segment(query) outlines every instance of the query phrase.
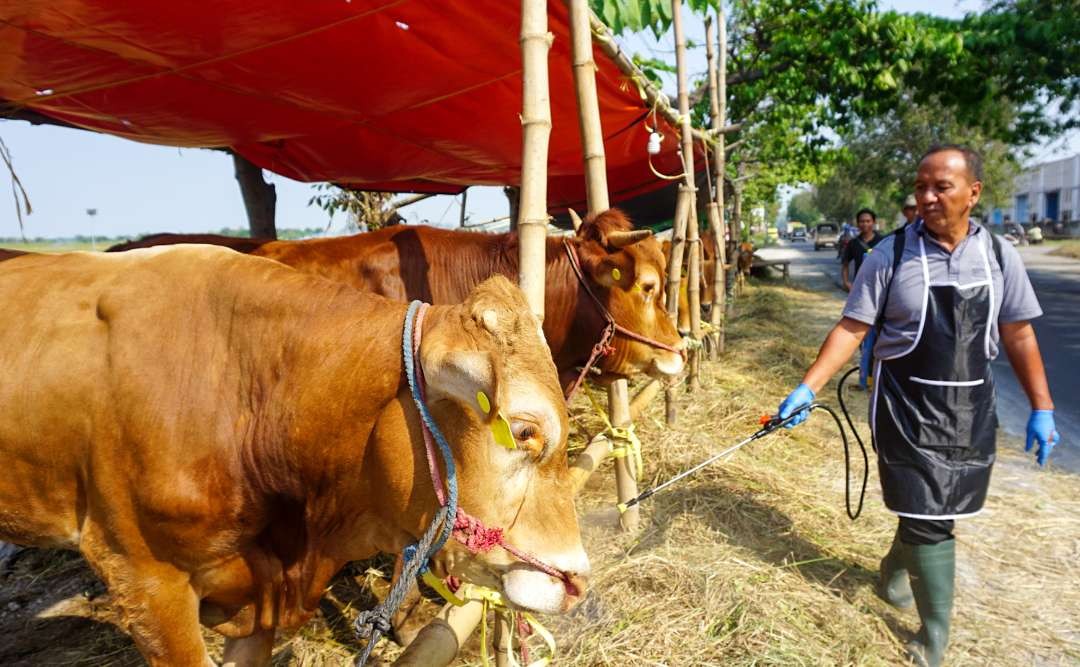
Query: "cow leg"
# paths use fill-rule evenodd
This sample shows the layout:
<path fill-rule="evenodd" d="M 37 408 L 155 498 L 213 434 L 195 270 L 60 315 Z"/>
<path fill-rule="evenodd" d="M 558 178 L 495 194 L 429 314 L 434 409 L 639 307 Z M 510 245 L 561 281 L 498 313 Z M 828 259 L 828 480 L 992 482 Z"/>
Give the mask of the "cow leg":
<path fill-rule="evenodd" d="M 168 564 L 152 560 L 135 559 L 115 552 L 110 548 L 108 539 L 98 535 L 93 526 L 89 528 L 80 545 L 81 552 L 106 585 L 122 615 L 128 630 L 138 649 L 152 667 L 179 665 L 215 665 L 209 656 L 201 634 L 198 614 L 199 600 L 190 585 L 188 574 Z"/>
<path fill-rule="evenodd" d="M 267 630 L 256 630 L 251 636 L 240 638 L 228 638 L 225 643 L 222 662 L 222 667 L 262 667 L 270 664 L 274 642 L 274 629 Z"/>

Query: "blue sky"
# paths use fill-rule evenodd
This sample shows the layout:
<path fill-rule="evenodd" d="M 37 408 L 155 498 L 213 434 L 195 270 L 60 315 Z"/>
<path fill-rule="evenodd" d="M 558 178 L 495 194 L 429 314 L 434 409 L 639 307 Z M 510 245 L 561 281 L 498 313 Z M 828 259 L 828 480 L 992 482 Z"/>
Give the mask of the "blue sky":
<path fill-rule="evenodd" d="M 27 237 L 64 237 L 78 234 L 135 235 L 160 231 L 194 232 L 246 226 L 246 217 L 229 155 L 217 151 L 182 149 L 147 145 L 94 133 L 47 126 L 32 126 L 22 121 L 0 121 L 0 137 L 10 150 L 16 170 L 29 195 L 34 213 L 24 218 Z M 277 225 L 281 228 L 325 227 L 329 222 L 325 212 L 306 204 L 312 195 L 312 186 L 267 173 L 278 193 Z M 402 210 L 409 221 L 427 220 L 435 224 L 456 225 L 460 212 L 460 197 L 439 196 Z M 466 213 L 474 223 L 507 215 L 507 202 L 499 188 L 471 188 Z M 983 4 L 976 0 L 900 1 L 878 3 L 884 8 L 953 16 L 976 10 Z M 636 35 L 622 40 L 628 50 L 665 55 L 674 48 L 670 33 L 657 41 L 649 35 Z M 12 199 L 0 194 L 0 237 L 19 235 Z M 705 70 L 704 49 L 696 49 L 689 58 L 691 72 Z M 704 37 L 703 23 L 688 20 L 688 37 L 700 43 Z M 1066 151 L 1080 152 L 1080 134 L 1072 136 Z M 7 170 L 0 170 L 0 191 L 9 191 Z M 674 98 L 674 80 L 669 80 L 664 88 Z M 92 219 L 85 211 L 92 208 L 98 211 Z M 553 131 L 579 131 L 574 126 Z M 343 222 L 340 218 L 332 224 L 339 229 Z"/>

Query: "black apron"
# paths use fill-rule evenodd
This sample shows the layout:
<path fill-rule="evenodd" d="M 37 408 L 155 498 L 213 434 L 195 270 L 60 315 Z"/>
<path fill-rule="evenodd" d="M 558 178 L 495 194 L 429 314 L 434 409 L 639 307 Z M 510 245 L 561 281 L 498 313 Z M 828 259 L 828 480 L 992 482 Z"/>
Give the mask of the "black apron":
<path fill-rule="evenodd" d="M 879 472 L 886 506 L 898 515 L 942 520 L 976 514 L 983 506 L 995 457 L 996 431 L 995 393 L 989 353 L 989 332 L 995 299 L 988 255 L 982 240 L 976 240 L 983 255 L 987 280 L 969 285 L 929 284 L 924 242 L 920 236 L 920 258 L 923 265 L 925 307 L 915 344 L 900 356 L 878 360 L 871 419 L 878 453 Z"/>

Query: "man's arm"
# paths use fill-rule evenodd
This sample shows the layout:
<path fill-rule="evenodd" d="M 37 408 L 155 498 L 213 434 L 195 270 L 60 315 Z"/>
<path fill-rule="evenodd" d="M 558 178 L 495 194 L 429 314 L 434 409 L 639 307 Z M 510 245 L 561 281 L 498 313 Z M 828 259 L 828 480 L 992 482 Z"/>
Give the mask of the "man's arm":
<path fill-rule="evenodd" d="M 1011 365 L 1027 396 L 1033 410 L 1053 410 L 1054 406 L 1049 389 L 1043 362 L 1034 330 L 1030 322 L 1026 321 L 999 323 L 1000 338 Z"/>
<path fill-rule="evenodd" d="M 871 325 L 844 316 L 832 329 L 819 350 L 818 356 L 807 372 L 802 381 L 816 393 L 848 362 L 869 330 Z"/>
<path fill-rule="evenodd" d="M 849 278 L 849 262 L 847 258 L 847 254 L 845 251 L 844 259 L 842 266 L 842 283 L 846 291 L 850 292 L 851 288 L 851 282 Z"/>

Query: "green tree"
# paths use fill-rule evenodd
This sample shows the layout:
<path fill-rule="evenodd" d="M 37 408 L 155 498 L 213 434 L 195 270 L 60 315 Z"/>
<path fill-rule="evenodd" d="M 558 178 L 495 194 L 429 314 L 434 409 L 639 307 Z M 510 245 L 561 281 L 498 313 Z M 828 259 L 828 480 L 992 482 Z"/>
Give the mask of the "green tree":
<path fill-rule="evenodd" d="M 822 216 L 821 212 L 817 207 L 814 200 L 814 192 L 807 190 L 798 193 L 791 198 L 788 205 L 787 216 L 789 220 L 801 222 L 809 226 L 821 220 Z"/>
<path fill-rule="evenodd" d="M 983 158 L 983 192 L 979 209 L 984 213 L 995 207 L 1007 204 L 1012 194 L 1013 183 L 1019 171 L 1016 151 L 1003 141 L 992 138 L 985 129 L 968 125 L 960 115 L 932 99 L 925 104 L 908 101 L 879 117 L 855 124 L 841 138 L 842 149 L 827 176 L 816 182 L 815 205 L 829 217 L 845 220 L 852 218 L 855 211 L 864 206 L 874 209 L 882 218 L 890 221 L 896 218 L 904 196 L 910 194 L 918 161 L 927 148 L 934 144 L 959 143 L 975 149 Z M 1002 117 L 1009 118 L 1015 115 L 1005 101 L 1001 106 Z"/>

